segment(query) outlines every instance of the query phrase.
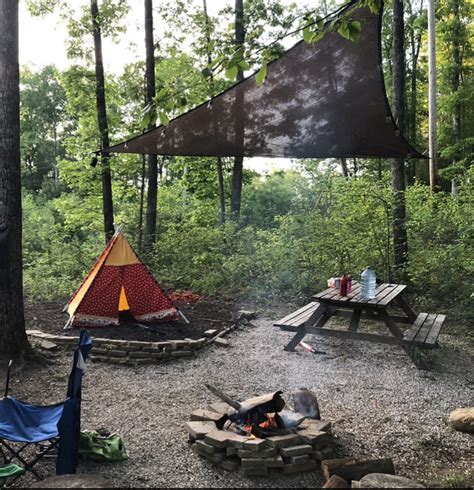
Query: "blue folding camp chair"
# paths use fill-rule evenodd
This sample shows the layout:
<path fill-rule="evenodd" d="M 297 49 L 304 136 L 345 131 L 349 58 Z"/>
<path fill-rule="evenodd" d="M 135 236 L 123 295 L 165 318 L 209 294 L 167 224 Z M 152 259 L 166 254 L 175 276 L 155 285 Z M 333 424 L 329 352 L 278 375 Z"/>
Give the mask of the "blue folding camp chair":
<path fill-rule="evenodd" d="M 76 473 L 80 428 L 81 384 L 87 358 L 92 345 L 92 340 L 87 331 L 81 330 L 79 342 L 75 350 L 73 365 L 68 384 L 67 396 L 65 401 L 56 405 L 40 406 L 27 403 L 8 396 L 12 360 L 8 366 L 4 397 L 0 399 L 0 452 L 6 465 L 13 461 L 19 462 L 24 469 L 34 474 L 36 478 L 41 479 L 34 467 L 45 455 L 52 455 L 53 450 L 57 448 L 57 455 L 56 474 L 67 474 Z M 26 448 L 35 446 L 34 456 L 30 459 L 26 455 Z"/>

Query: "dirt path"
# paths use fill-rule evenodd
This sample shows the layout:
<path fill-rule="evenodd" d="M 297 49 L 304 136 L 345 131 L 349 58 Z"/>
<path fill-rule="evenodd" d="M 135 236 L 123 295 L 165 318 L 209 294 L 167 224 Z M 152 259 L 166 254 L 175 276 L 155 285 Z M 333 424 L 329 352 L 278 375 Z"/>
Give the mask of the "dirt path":
<path fill-rule="evenodd" d="M 433 371 L 418 371 L 398 347 L 308 337 L 308 341 L 328 354 L 316 356 L 308 352 L 288 353 L 281 349 L 292 335 L 273 328 L 271 320 L 258 320 L 255 327 L 244 327 L 228 336 L 233 347 L 226 349 L 213 346 L 202 350 L 195 359 L 139 368 L 97 364 L 90 365 L 84 382 L 83 397 L 83 429 L 109 428 L 123 437 L 130 456 L 128 462 L 111 465 L 81 463 L 80 472 L 95 473 L 109 477 L 119 486 L 192 487 L 313 487 L 322 485 L 320 473 L 248 479 L 237 472 L 225 472 L 200 459 L 189 449 L 183 425 L 192 411 L 217 400 L 201 386 L 207 381 L 220 387 L 238 400 L 282 388 L 288 401 L 292 391 L 303 386 L 311 387 L 318 395 L 323 418 L 332 420 L 338 456 L 392 457 L 399 474 L 413 478 L 432 486 L 440 486 L 444 477 L 449 474 L 462 475 L 468 480 L 471 463 L 469 453 L 472 436 L 450 430 L 445 422 L 450 410 L 473 403 L 472 351 L 455 336 L 440 336 L 443 346 L 436 355 Z M 31 369 L 14 377 L 13 395 L 42 403 L 61 399 L 70 366 L 70 358 L 62 356 L 55 368 Z"/>

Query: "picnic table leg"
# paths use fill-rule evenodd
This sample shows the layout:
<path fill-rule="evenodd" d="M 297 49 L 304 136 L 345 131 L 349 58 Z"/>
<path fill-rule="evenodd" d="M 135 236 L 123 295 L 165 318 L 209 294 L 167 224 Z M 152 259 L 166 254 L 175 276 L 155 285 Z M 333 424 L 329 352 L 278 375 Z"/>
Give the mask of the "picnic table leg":
<path fill-rule="evenodd" d="M 351 317 L 350 324 L 348 330 L 351 331 L 357 331 L 359 323 L 362 313 L 362 309 L 360 308 L 356 308 L 353 312 Z"/>
<path fill-rule="evenodd" d="M 324 310 L 319 309 L 318 316 L 310 318 L 304 325 L 300 327 L 298 331 L 288 344 L 284 348 L 285 351 L 294 351 L 295 348 L 307 334 L 307 326 L 317 317 L 316 323 L 310 327 L 315 327 L 320 328 L 324 326 L 324 325 L 333 314 L 333 310 L 328 308 L 322 309 Z"/>
<path fill-rule="evenodd" d="M 398 295 L 395 299 L 395 301 L 405 313 L 412 323 L 415 321 L 417 317 L 416 313 L 403 297 L 402 295 Z"/>
<path fill-rule="evenodd" d="M 302 326 L 291 340 L 284 348 L 285 351 L 294 351 L 295 348 L 299 343 L 306 335 L 307 331 L 305 326 Z"/>
<path fill-rule="evenodd" d="M 386 310 L 380 310 L 379 313 L 379 317 L 383 320 L 390 331 L 395 337 L 399 338 L 403 338 L 403 333 L 402 333 L 397 325 L 390 316 Z"/>

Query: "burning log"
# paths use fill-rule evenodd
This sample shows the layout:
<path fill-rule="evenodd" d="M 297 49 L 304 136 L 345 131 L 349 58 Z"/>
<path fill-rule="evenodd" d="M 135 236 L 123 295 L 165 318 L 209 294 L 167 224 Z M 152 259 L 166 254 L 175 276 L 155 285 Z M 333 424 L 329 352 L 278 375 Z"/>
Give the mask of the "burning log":
<path fill-rule="evenodd" d="M 240 433 L 260 437 L 264 437 L 277 434 L 280 435 L 292 432 L 286 429 L 282 418 L 277 414 L 285 407 L 285 402 L 282 397 L 282 391 L 278 391 L 271 393 L 259 396 L 240 402 L 234 400 L 220 390 L 208 384 L 204 385 L 213 393 L 236 410 L 235 414 L 225 414 L 216 424 L 219 429 L 223 429 L 229 421 L 233 422 Z"/>

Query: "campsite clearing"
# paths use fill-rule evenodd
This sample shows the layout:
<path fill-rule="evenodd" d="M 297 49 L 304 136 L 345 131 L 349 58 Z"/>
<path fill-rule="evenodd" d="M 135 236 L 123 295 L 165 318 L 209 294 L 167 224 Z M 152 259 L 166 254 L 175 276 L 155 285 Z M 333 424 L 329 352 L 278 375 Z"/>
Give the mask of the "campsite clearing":
<path fill-rule="evenodd" d="M 440 338 L 441 347 L 435 354 L 432 371 L 420 371 L 395 346 L 326 338 L 314 342 L 314 347 L 326 351 L 328 355 L 317 355 L 304 351 L 289 353 L 282 350 L 282 336 L 292 337 L 291 332 L 274 334 L 273 319 L 255 320 L 256 327 L 243 327 L 230 334 L 233 348 L 226 350 L 211 345 L 201 351 L 198 356 L 185 362 L 173 361 L 163 365 L 134 368 L 103 364 L 90 364 L 83 386 L 82 426 L 85 431 L 104 427 L 122 436 L 130 456 L 127 462 L 116 464 L 81 463 L 78 471 L 110 477 L 117 486 L 204 487 L 283 487 L 320 486 L 323 480 L 319 471 L 296 475 L 270 476 L 262 479 L 242 477 L 239 472 L 223 471 L 202 460 L 190 450 L 184 425 L 191 411 L 217 401 L 202 385 L 207 382 L 221 388 L 237 399 L 244 399 L 256 394 L 282 389 L 288 402 L 291 392 L 302 386 L 312 388 L 318 395 L 322 418 L 333 422 L 337 457 L 392 457 L 398 474 L 438 487 L 448 475 L 463 478 L 468 485 L 471 465 L 468 454 L 472 436 L 451 430 L 445 421 L 453 408 L 466 405 L 474 393 L 469 367 L 472 363 L 467 337 L 459 335 L 450 327 Z M 70 366 L 70 355 L 59 356 L 54 366 L 45 369 L 35 366 L 13 374 L 12 394 L 36 402 L 50 402 L 61 399 Z M 336 318 L 330 320 L 332 329 L 338 326 Z"/>
<path fill-rule="evenodd" d="M 153 341 L 157 342 L 169 340 L 177 340 L 187 338 L 198 338 L 203 337 L 205 330 L 214 329 L 219 332 L 233 323 L 237 316 L 238 308 L 234 303 L 227 302 L 220 300 L 210 300 L 205 299 L 195 302 L 187 302 L 179 301 L 174 303 L 182 311 L 190 321 L 189 325 L 181 321 L 172 321 L 153 324 L 144 324 L 147 328 L 138 327 L 132 324 L 122 324 L 118 326 L 100 327 L 91 330 L 92 335 L 103 338 L 143 341 Z M 61 312 L 65 302 L 57 302 L 43 303 L 40 308 L 28 300 L 25 304 L 25 313 L 27 326 L 31 329 L 37 329 L 47 333 L 58 335 L 78 336 L 79 329 L 62 330 L 68 316 Z"/>

